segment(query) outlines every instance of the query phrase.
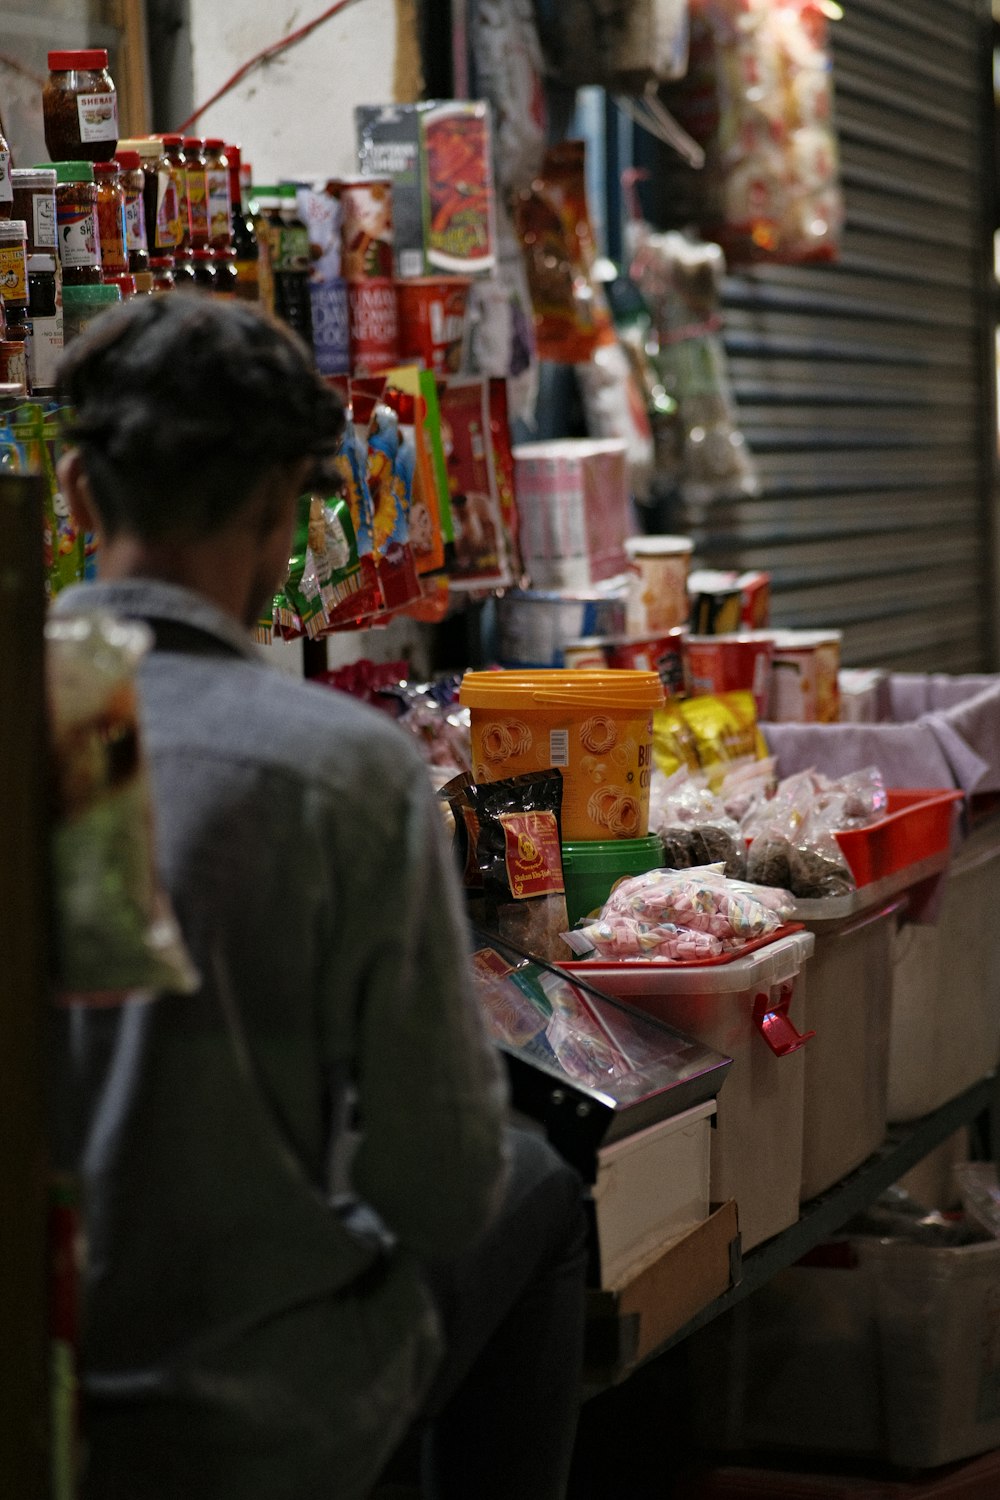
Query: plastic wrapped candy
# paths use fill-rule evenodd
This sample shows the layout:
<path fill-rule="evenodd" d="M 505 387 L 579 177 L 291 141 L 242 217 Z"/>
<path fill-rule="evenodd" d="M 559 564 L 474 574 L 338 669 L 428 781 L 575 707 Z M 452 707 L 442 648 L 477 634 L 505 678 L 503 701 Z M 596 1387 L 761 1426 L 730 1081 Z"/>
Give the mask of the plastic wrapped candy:
<path fill-rule="evenodd" d="M 579 932 L 600 958 L 614 960 L 647 959 L 667 959 L 681 963 L 697 962 L 722 956 L 727 949 L 722 940 L 708 933 L 668 923 L 648 923 L 620 913 L 612 913 L 583 926 Z"/>
<path fill-rule="evenodd" d="M 82 995 L 90 1003 L 110 1003 L 128 991 L 157 989 L 191 993 L 199 983 L 168 902 L 155 877 L 150 794 L 139 736 L 134 686 L 135 672 L 152 639 L 147 627 L 93 614 L 49 621 L 46 636 L 56 794 L 53 848 L 57 985 L 67 999 Z"/>
<path fill-rule="evenodd" d="M 664 864 L 674 870 L 722 863 L 728 876 L 738 879 L 744 877 L 746 860 L 745 847 L 738 823 L 729 816 L 722 801 L 710 790 L 702 776 L 689 774 L 682 768 L 668 779 L 654 768 L 651 785 L 649 825 L 651 831 L 659 834 L 664 843 Z"/>
<path fill-rule="evenodd" d="M 741 945 L 774 932 L 781 924 L 781 915 L 757 899 L 749 886 L 728 880 L 717 866 L 706 869 L 678 871 L 655 870 L 621 881 L 612 892 L 602 912 L 602 920 L 618 914 L 650 924 L 668 923 L 706 933 L 729 945 Z"/>

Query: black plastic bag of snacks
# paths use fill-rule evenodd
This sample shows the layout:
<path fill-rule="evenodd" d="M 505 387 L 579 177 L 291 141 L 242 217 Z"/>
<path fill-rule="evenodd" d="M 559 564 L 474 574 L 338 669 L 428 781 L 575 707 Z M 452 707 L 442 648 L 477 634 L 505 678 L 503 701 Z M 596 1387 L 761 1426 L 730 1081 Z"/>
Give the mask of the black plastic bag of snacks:
<path fill-rule="evenodd" d="M 91 1003 L 110 1002 L 133 990 L 165 989 L 190 994 L 199 983 L 172 911 L 156 877 L 153 854 L 151 801 L 140 741 L 135 690 L 135 671 L 152 640 L 148 627 L 97 613 L 51 620 L 46 627 L 47 665 L 52 734 L 55 802 L 53 857 L 57 986 L 66 1000 L 81 995 Z"/>
<path fill-rule="evenodd" d="M 456 848 L 471 917 L 478 925 L 540 957 L 555 962 L 570 955 L 561 934 L 568 929 L 561 847 L 562 776 L 557 769 L 545 769 L 491 782 L 476 783 L 465 773 L 445 785 L 440 793 L 451 805 L 455 820 Z"/>

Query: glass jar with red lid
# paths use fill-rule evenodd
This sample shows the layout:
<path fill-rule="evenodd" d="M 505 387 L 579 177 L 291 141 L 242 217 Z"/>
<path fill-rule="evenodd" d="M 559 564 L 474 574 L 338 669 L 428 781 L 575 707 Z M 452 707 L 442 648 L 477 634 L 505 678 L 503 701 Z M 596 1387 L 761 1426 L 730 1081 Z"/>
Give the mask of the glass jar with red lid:
<path fill-rule="evenodd" d="M 231 247 L 232 239 L 232 205 L 228 162 L 224 140 L 209 137 L 205 142 L 207 196 L 209 228 L 209 246 L 214 250 L 225 250 Z"/>
<path fill-rule="evenodd" d="M 109 282 L 115 277 L 127 274 L 130 269 L 127 243 L 125 195 L 120 178 L 120 168 L 116 161 L 94 163 L 94 176 L 97 192 L 97 211 L 102 273 L 105 282 Z"/>
<path fill-rule="evenodd" d="M 175 174 L 178 199 L 178 231 L 174 255 L 190 246 L 190 216 L 187 174 L 188 165 L 186 155 L 183 149 L 183 137 L 179 134 L 167 134 L 161 136 L 164 154 Z"/>
<path fill-rule="evenodd" d="M 215 268 L 216 282 L 215 291 L 221 295 L 235 298 L 239 293 L 239 278 L 236 251 L 232 248 L 211 251 Z"/>
<path fill-rule="evenodd" d="M 42 103 L 45 143 L 53 162 L 82 160 L 91 162 L 110 160 L 115 154 L 119 135 L 116 88 L 108 69 L 107 49 L 53 50 L 48 53 L 49 78 L 43 90 Z"/>
<path fill-rule="evenodd" d="M 218 286 L 215 261 L 215 253 L 207 247 L 200 247 L 193 250 L 194 273 L 194 282 L 197 288 L 209 291 L 216 291 Z"/>
<path fill-rule="evenodd" d="M 158 256 L 151 259 L 150 268 L 153 279 L 153 285 L 152 289 L 156 294 L 175 290 L 174 258 L 170 256 Z"/>

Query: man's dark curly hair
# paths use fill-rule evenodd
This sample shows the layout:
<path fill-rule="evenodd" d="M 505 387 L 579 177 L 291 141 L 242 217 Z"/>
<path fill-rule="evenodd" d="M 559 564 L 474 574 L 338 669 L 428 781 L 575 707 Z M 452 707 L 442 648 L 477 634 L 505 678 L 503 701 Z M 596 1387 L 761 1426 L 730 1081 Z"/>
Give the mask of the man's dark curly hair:
<path fill-rule="evenodd" d="M 64 437 L 78 449 L 107 535 L 128 532 L 149 541 L 171 536 L 195 537 L 216 530 L 237 513 L 272 469 L 313 457 L 319 471 L 336 449 L 345 422 L 340 400 L 315 372 L 308 350 L 290 330 L 252 306 L 187 293 L 135 298 L 98 318 L 73 341 L 59 364 L 58 399 L 65 408 Z"/>

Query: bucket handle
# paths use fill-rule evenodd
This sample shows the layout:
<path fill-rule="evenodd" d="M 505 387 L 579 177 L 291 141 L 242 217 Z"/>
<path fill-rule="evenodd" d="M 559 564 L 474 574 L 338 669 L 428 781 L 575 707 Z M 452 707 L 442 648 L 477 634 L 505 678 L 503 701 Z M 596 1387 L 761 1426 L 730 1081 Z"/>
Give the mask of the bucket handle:
<path fill-rule="evenodd" d="M 591 701 L 584 701 L 574 693 L 555 690 L 541 691 L 537 690 L 531 692 L 532 703 L 541 706 L 591 708 L 597 709 L 627 711 L 642 714 L 653 710 L 663 700 L 655 700 L 648 695 L 632 699 L 615 697 L 611 695 L 595 696 Z"/>
<path fill-rule="evenodd" d="M 781 985 L 776 1001 L 769 992 L 760 992 L 754 998 L 753 1019 L 765 1042 L 777 1057 L 782 1057 L 798 1051 L 817 1033 L 813 1030 L 800 1034 L 787 1013 L 793 992 L 793 985 Z"/>

